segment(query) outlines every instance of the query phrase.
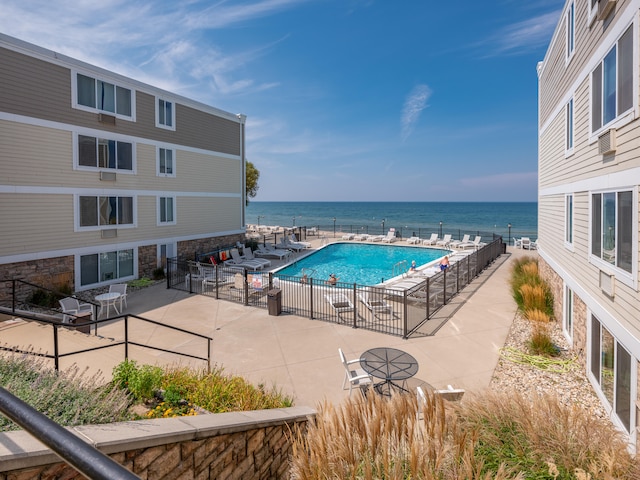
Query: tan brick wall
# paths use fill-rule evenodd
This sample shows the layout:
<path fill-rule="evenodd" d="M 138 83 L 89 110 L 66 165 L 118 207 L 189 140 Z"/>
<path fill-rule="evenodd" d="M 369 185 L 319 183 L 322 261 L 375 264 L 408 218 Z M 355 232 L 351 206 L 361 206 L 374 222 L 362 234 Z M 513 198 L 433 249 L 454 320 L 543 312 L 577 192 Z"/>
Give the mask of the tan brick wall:
<path fill-rule="evenodd" d="M 194 436 L 206 437 L 180 441 L 171 441 L 177 435 L 184 436 L 184 431 L 166 435 L 166 442 L 159 441 L 145 448 L 138 448 L 109 454 L 111 458 L 144 480 L 171 479 L 289 479 L 289 462 L 291 451 L 290 432 L 297 427 L 305 428 L 307 420 L 316 413 L 310 409 L 303 407 L 289 417 L 285 415 L 288 409 L 280 409 L 255 412 L 257 418 L 254 424 L 241 420 L 237 425 L 220 423 L 214 431 L 205 430 Z M 9 470 L 3 469 L 0 461 L 0 480 L 79 479 L 85 478 L 72 467 L 59 462 Z M 238 412 L 239 418 L 246 420 L 248 412 Z M 197 422 L 197 417 L 191 417 L 190 422 Z M 121 442 L 126 445 L 126 434 Z M 143 428 L 148 429 L 151 423 L 147 423 Z M 109 429 L 118 428 L 117 423 Z M 155 421 L 155 425 L 159 425 L 160 419 Z M 140 440 L 136 435 L 136 443 Z"/>

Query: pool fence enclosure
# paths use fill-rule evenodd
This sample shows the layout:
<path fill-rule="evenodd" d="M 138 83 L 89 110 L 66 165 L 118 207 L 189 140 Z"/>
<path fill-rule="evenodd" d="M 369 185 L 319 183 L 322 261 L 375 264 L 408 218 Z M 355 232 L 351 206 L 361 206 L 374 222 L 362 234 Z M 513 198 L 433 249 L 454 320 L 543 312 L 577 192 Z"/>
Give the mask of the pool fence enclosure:
<path fill-rule="evenodd" d="M 271 272 L 255 271 L 236 266 L 218 265 L 174 258 L 167 259 L 167 288 L 179 289 L 249 306 L 268 309 L 270 315 L 290 314 L 317 320 L 342 324 L 405 338 L 432 335 L 449 319 L 436 314 L 455 296 L 504 252 L 506 246 L 501 237 L 495 237 L 490 243 L 466 255 L 453 256 L 457 259 L 449 269 L 424 277 L 418 272 L 398 271 L 399 278 L 383 286 L 370 286 L 341 282 L 331 285 L 325 280 L 282 275 Z"/>

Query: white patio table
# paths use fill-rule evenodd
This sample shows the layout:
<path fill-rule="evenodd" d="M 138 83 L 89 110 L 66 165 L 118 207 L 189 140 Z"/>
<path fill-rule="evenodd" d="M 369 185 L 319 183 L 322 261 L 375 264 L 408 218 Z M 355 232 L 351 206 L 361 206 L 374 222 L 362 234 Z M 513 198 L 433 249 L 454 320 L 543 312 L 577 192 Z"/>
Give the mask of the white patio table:
<path fill-rule="evenodd" d="M 121 294 L 117 292 L 109 292 L 95 296 L 95 300 L 99 302 L 100 308 L 98 315 L 99 316 L 101 315 L 105 307 L 107 308 L 107 318 L 109 315 L 111 305 L 119 316 L 120 313 L 117 308 L 117 304 L 116 304 L 119 300 Z"/>

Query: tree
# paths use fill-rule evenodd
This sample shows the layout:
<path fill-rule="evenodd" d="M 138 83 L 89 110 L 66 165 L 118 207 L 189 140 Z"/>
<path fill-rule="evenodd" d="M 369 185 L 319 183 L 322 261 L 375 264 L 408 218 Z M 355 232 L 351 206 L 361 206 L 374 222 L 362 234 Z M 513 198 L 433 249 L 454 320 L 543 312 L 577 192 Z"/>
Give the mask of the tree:
<path fill-rule="evenodd" d="M 246 160 L 246 204 L 249 205 L 249 198 L 255 197 L 259 188 L 258 181 L 260 173 L 253 164 L 252 162 Z"/>

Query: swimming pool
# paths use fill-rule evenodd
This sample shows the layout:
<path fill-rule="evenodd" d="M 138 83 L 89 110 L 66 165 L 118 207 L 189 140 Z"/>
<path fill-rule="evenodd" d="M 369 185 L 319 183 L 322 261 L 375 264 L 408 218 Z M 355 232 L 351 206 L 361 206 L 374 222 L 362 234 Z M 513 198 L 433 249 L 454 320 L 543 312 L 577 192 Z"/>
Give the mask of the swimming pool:
<path fill-rule="evenodd" d="M 332 243 L 282 269 L 278 270 L 275 274 L 301 277 L 305 273 L 316 280 L 327 280 L 332 272 L 342 282 L 355 283 L 362 285 L 377 285 L 403 272 L 393 269 L 400 262 L 405 262 L 408 269 L 414 259 L 417 266 L 428 264 L 450 253 L 448 250 L 418 247 L 351 243 Z"/>

